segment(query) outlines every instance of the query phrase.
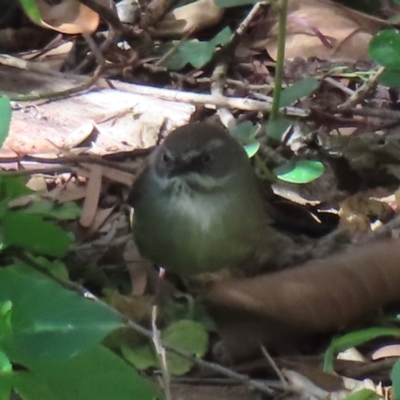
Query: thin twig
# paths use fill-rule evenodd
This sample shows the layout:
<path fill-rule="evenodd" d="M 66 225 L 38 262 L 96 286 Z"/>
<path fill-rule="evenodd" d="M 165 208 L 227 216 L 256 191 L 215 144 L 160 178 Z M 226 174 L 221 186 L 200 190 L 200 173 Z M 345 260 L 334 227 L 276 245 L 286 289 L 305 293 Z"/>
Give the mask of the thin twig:
<path fill-rule="evenodd" d="M 207 94 L 202 94 L 191 92 L 176 90 L 172 90 L 133 84 L 128 84 L 121 82 L 113 82 L 115 89 L 133 93 L 151 96 L 161 99 L 198 105 L 220 107 L 228 107 L 234 109 L 245 111 L 256 111 L 269 113 L 271 110 L 272 99 L 270 96 L 268 101 L 260 101 L 246 98 L 221 96 L 217 97 Z M 311 111 L 308 109 L 303 109 L 292 107 L 279 108 L 279 112 L 283 115 L 293 116 L 303 118 L 308 117 Z"/>
<path fill-rule="evenodd" d="M 110 161 L 101 156 L 84 154 L 85 155 L 64 156 L 52 158 L 53 157 L 42 157 L 27 155 L 23 156 L 9 157 L 0 157 L 0 164 L 11 163 L 16 163 L 21 164 L 30 162 L 34 162 L 40 164 L 76 165 L 84 163 L 89 164 L 96 164 L 102 166 L 108 167 L 119 170 L 125 172 L 132 173 L 136 173 L 137 168 L 133 168 L 114 161 Z M 149 149 L 140 149 L 143 151 L 137 152 L 138 156 L 145 155 L 149 154 Z M 132 156 L 134 155 L 134 152 L 131 152 Z"/>
<path fill-rule="evenodd" d="M 384 71 L 386 67 L 379 67 L 377 71 L 365 82 L 341 105 L 338 107 L 339 109 L 344 108 L 354 107 L 358 104 L 362 102 L 371 91 L 375 89 L 378 83 L 377 80 Z"/>
<path fill-rule="evenodd" d="M 220 60 L 215 67 L 211 77 L 211 94 L 216 97 L 224 97 L 224 90 L 228 65 L 226 60 Z M 225 107 L 221 107 L 217 109 L 217 113 L 223 125 L 230 130 L 236 126 L 236 120 L 233 114 L 229 108 Z"/>
<path fill-rule="evenodd" d="M 273 359 L 268 352 L 266 348 L 262 345 L 261 347 L 261 351 L 263 355 L 266 359 L 267 361 L 273 369 L 279 378 L 283 387 L 286 389 L 290 388 L 286 379 L 278 367 Z"/>
<path fill-rule="evenodd" d="M 349 108 L 342 107 L 331 110 L 332 113 L 337 114 L 350 115 L 355 116 L 355 115 L 359 116 L 374 117 L 385 119 L 400 120 L 400 111 L 378 108 Z"/>

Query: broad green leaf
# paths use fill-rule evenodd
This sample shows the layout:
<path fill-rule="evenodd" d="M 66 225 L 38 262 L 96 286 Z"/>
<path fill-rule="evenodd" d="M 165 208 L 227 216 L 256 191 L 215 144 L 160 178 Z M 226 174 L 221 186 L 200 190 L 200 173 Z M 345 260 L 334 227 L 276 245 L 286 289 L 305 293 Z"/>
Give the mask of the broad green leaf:
<path fill-rule="evenodd" d="M 253 142 L 255 135 L 257 131 L 257 127 L 253 125 L 254 124 L 250 121 L 244 121 L 235 126 L 234 128 L 230 130 L 230 133 L 239 143 L 244 144 L 248 144 L 249 142 Z"/>
<path fill-rule="evenodd" d="M 257 135 L 258 127 L 253 125 L 252 121 L 244 121 L 233 128 L 230 133 L 237 141 L 243 145 L 246 152 L 249 158 L 252 158 L 258 151 L 260 147 L 260 143 L 253 138 Z"/>
<path fill-rule="evenodd" d="M 45 255 L 57 257 L 62 257 L 66 255 L 69 249 L 71 242 L 71 237 L 58 226 L 50 222 L 44 221 L 42 216 L 32 215 L 16 211 L 5 213 L 3 220 L 4 228 L 4 244 L 23 248 Z"/>
<path fill-rule="evenodd" d="M 225 28 L 212 39 L 208 42 L 193 40 L 185 42 L 179 46 L 174 54 L 167 60 L 166 64 L 167 68 L 174 70 L 180 70 L 189 64 L 196 68 L 199 68 L 209 62 L 213 56 L 216 47 L 223 45 L 229 42 L 231 37 L 231 31 L 229 28 Z M 175 45 L 179 44 L 175 41 Z"/>
<path fill-rule="evenodd" d="M 289 87 L 283 90 L 281 94 L 279 107 L 286 107 L 294 103 L 298 100 L 304 97 L 308 96 L 320 87 L 320 82 L 314 78 L 310 77 L 298 81 L 294 83 Z"/>
<path fill-rule="evenodd" d="M 11 315 L 12 303 L 7 300 L 0 303 L 0 400 L 9 400 L 9 396 L 12 389 L 13 366 L 7 354 L 3 350 L 3 344 L 10 338 L 12 333 L 11 320 Z"/>
<path fill-rule="evenodd" d="M 39 24 L 40 24 L 41 20 L 41 16 L 36 4 L 35 0 L 19 0 L 20 4 L 21 4 L 23 9 L 26 14 L 34 23 Z"/>
<path fill-rule="evenodd" d="M 69 202 L 61 204 L 56 204 L 48 200 L 42 200 L 34 201 L 26 207 L 19 209 L 22 213 L 37 214 L 56 219 L 61 220 L 73 220 L 79 217 L 81 213 L 81 209 L 73 202 Z"/>
<path fill-rule="evenodd" d="M 208 335 L 203 325 L 195 321 L 189 320 L 181 320 L 170 325 L 162 332 L 161 337 L 168 344 L 195 356 L 200 357 L 206 353 L 208 346 Z M 183 358 L 167 350 L 167 358 L 168 370 L 173 374 L 178 376 L 186 373 L 193 367 L 193 363 L 189 360 Z"/>
<path fill-rule="evenodd" d="M 9 300 L 5 300 L 1 302 L 0 303 L 0 343 L 1 345 L 1 341 L 6 339 L 7 334 L 9 334 L 12 330 L 11 318 L 12 308 L 12 302 Z"/>
<path fill-rule="evenodd" d="M 68 270 L 66 266 L 60 259 L 56 259 L 50 260 L 44 257 L 31 257 L 37 264 L 46 269 L 54 276 L 63 279 L 68 279 L 69 275 Z M 18 267 L 19 270 L 28 275 L 32 275 L 38 277 L 42 277 L 42 274 L 31 267 L 23 265 L 23 266 Z"/>
<path fill-rule="evenodd" d="M 11 120 L 12 110 L 10 103 L 10 100 L 5 96 L 0 96 L 0 146 L 1 148 L 8 134 Z"/>
<path fill-rule="evenodd" d="M 324 170 L 324 166 L 321 162 L 312 160 L 298 160 L 294 164 L 290 163 L 284 166 L 278 167 L 274 171 L 278 178 L 283 181 L 292 183 L 303 184 L 311 182 L 319 178 L 323 174 Z"/>
<path fill-rule="evenodd" d="M 70 359 L 51 364 L 38 364 L 30 366 L 30 371 L 17 373 L 14 379 L 15 390 L 25 399 L 30 400 L 125 400 L 153 400 L 160 399 L 161 395 L 156 387 L 144 379 L 130 366 L 119 357 L 104 347 L 96 346 L 92 349 L 82 353 Z"/>
<path fill-rule="evenodd" d="M 260 143 L 256 141 L 252 143 L 250 143 L 244 146 L 244 148 L 249 158 L 252 158 L 258 151 L 260 147 Z"/>
<path fill-rule="evenodd" d="M 399 399 L 400 397 L 400 360 L 397 360 L 393 367 L 390 375 L 392 382 L 394 393 L 394 397 L 395 399 Z"/>
<path fill-rule="evenodd" d="M 283 136 L 291 127 L 295 122 L 294 120 L 288 118 L 280 117 L 275 120 L 271 121 L 268 121 L 268 122 L 265 127 L 266 135 L 270 138 L 274 140 L 281 141 Z"/>
<path fill-rule="evenodd" d="M 365 389 L 365 388 L 351 394 L 343 399 L 344 400 L 376 400 L 382 397 L 376 393 L 376 392 L 370 389 Z"/>
<path fill-rule="evenodd" d="M 378 77 L 378 82 L 383 85 L 393 88 L 398 87 L 400 87 L 400 68 L 399 70 L 385 69 L 382 74 Z"/>
<path fill-rule="evenodd" d="M 333 363 L 334 355 L 349 348 L 351 348 L 367 342 L 376 338 L 386 336 L 400 337 L 400 329 L 392 328 L 370 328 L 362 330 L 349 333 L 337 338 L 334 338 L 325 353 L 324 358 L 324 370 L 329 372 L 333 370 Z"/>
<path fill-rule="evenodd" d="M 4 175 L 0 175 L 0 202 L 6 199 L 9 200 L 32 193 L 32 190 L 26 187 L 24 180 L 20 177 L 10 176 Z"/>
<path fill-rule="evenodd" d="M 8 373 L 4 374 L 0 372 L 0 400 L 10 400 L 10 396 L 12 388 L 12 381 L 13 375 L 12 373 Z"/>
<path fill-rule="evenodd" d="M 11 363 L 9 359 L 5 353 L 0 350 L 0 379 L 1 381 L 1 376 L 5 374 L 10 373 L 13 371 L 13 368 Z"/>
<path fill-rule="evenodd" d="M 215 47 L 217 46 L 221 46 L 226 44 L 230 41 L 232 34 L 231 30 L 227 27 L 222 30 L 212 39 L 208 42 L 211 44 Z"/>
<path fill-rule="evenodd" d="M 169 325 L 161 334 L 161 339 L 166 343 L 176 348 L 196 356 L 201 357 L 206 353 L 208 346 L 208 335 L 203 325 L 198 322 L 190 320 L 180 320 Z M 159 362 L 154 351 L 153 345 L 149 343 L 148 345 L 134 346 L 122 346 L 122 352 L 124 356 L 129 361 L 138 369 L 146 369 L 150 367 L 159 368 Z M 179 376 L 189 372 L 193 365 L 191 361 L 183 358 L 170 351 L 167 351 L 167 367 L 169 372 L 174 375 Z"/>
<path fill-rule="evenodd" d="M 11 317 L 11 334 L 0 339 L 0 346 L 12 362 L 17 362 L 30 367 L 40 362 L 52 362 L 75 356 L 79 353 L 94 347 L 109 333 L 123 324 L 118 316 L 91 300 L 85 299 L 76 293 L 64 289 L 53 281 L 45 277 L 41 278 L 23 273 L 24 263 L 16 266 L 0 269 L 0 303 L 8 301 L 12 302 Z"/>
<path fill-rule="evenodd" d="M 369 44 L 369 53 L 372 59 L 376 62 L 388 68 L 395 70 L 400 70 L 400 34 L 399 30 L 395 29 L 385 29 L 380 32 L 372 38 Z"/>
<path fill-rule="evenodd" d="M 134 347 L 124 344 L 120 347 L 123 357 L 139 370 L 145 370 L 152 367 L 159 368 L 158 361 L 153 346 L 149 344 Z"/>

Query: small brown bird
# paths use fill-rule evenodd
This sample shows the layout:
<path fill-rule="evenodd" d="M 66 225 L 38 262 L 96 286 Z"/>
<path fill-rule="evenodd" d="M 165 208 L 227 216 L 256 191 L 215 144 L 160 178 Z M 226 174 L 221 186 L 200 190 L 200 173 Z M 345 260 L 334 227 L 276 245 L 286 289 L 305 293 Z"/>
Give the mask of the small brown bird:
<path fill-rule="evenodd" d="M 133 229 L 134 238 L 141 254 L 145 257 L 169 270 L 182 274 L 196 274 L 225 268 L 253 266 L 264 264 L 286 244 L 288 239 L 273 229 L 264 208 L 257 180 L 246 153 L 236 140 L 222 129 L 203 123 L 194 123 L 175 129 L 149 157 L 142 171 L 134 183 L 128 202 L 135 210 Z"/>

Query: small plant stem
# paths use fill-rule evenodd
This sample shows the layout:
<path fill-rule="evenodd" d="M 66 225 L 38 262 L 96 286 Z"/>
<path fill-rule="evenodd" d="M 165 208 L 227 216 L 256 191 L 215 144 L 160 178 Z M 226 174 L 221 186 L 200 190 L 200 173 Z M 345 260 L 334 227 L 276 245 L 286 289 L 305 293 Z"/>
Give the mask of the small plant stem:
<path fill-rule="evenodd" d="M 270 114 L 269 121 L 277 119 L 279 111 L 280 96 L 281 94 L 283 69 L 285 52 L 286 30 L 286 22 L 287 14 L 288 0 L 282 0 L 278 6 L 277 4 L 278 9 L 279 21 L 278 44 L 276 65 L 275 76 L 275 82 L 273 94 L 273 101 Z"/>

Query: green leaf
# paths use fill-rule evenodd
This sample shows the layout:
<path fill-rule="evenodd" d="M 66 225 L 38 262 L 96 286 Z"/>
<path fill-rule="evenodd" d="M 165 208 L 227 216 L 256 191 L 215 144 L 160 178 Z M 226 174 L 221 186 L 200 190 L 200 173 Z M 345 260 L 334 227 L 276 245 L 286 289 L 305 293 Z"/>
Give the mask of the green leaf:
<path fill-rule="evenodd" d="M 369 53 L 372 59 L 383 66 L 391 69 L 398 70 L 400 69 L 400 32 L 396 29 L 387 29 L 380 32 L 372 38 L 369 44 Z"/>
<path fill-rule="evenodd" d="M 398 87 L 400 87 L 400 70 L 385 69 L 382 74 L 378 76 L 378 82 L 383 85 L 393 88 Z"/>
<path fill-rule="evenodd" d="M 200 68 L 211 60 L 213 56 L 215 48 L 229 42 L 231 37 L 231 31 L 229 28 L 225 28 L 212 39 L 208 42 L 203 42 L 195 40 L 185 42 L 179 46 L 174 54 L 167 60 L 166 64 L 167 68 L 174 70 L 180 70 L 189 64 L 196 68 Z M 175 45 L 179 44 L 175 41 Z"/>
<path fill-rule="evenodd" d="M 291 127 L 295 122 L 294 120 L 287 118 L 280 117 L 272 121 L 268 121 L 268 122 L 265 127 L 266 135 L 270 138 L 274 140 L 281 141 L 283 136 Z"/>
<path fill-rule="evenodd" d="M 41 16 L 36 4 L 35 0 L 19 0 L 20 4 L 21 4 L 23 9 L 26 14 L 34 23 L 39 24 L 41 23 Z"/>
<path fill-rule="evenodd" d="M 0 380 L 2 375 L 11 373 L 13 370 L 12 364 L 6 354 L 0 350 Z"/>
<path fill-rule="evenodd" d="M 5 96 L 0 96 L 0 146 L 1 148 L 8 134 L 11 120 L 12 110 L 9 98 Z"/>
<path fill-rule="evenodd" d="M 123 357 L 139 370 L 145 370 L 149 368 L 153 367 L 157 368 L 159 366 L 157 357 L 156 357 L 154 349 L 152 345 L 148 344 L 140 346 L 135 346 L 133 347 L 126 344 L 122 344 L 120 348 Z"/>
<path fill-rule="evenodd" d="M 13 211 L 6 213 L 3 220 L 4 226 L 4 245 L 12 245 L 34 251 L 40 254 L 58 257 L 62 257 L 66 255 L 69 249 L 71 242 L 71 237 L 59 227 L 52 223 L 43 220 L 42 216 L 26 214 L 22 212 Z"/>
<path fill-rule="evenodd" d="M 204 355 L 208 347 L 208 335 L 204 327 L 200 323 L 190 320 L 181 320 L 170 325 L 162 332 L 161 337 L 168 344 L 195 356 L 200 357 Z M 168 370 L 173 374 L 179 376 L 185 374 L 193 367 L 193 363 L 167 350 L 167 358 Z"/>
<path fill-rule="evenodd" d="M 260 147 L 260 143 L 256 141 L 252 143 L 250 143 L 244 146 L 244 148 L 249 158 L 252 158 L 258 151 Z"/>
<path fill-rule="evenodd" d="M 370 389 L 365 389 L 365 388 L 351 394 L 343 399 L 344 400 L 376 400 L 380 398 L 382 396 L 380 396 L 374 391 Z"/>
<path fill-rule="evenodd" d="M 400 360 L 397 360 L 392 369 L 390 376 L 392 381 L 394 393 L 394 397 L 395 399 L 399 399 L 400 397 Z"/>
<path fill-rule="evenodd" d="M 12 388 L 12 382 L 13 374 L 8 373 L 3 375 L 0 371 L 0 400 L 10 400 L 10 396 Z"/>
<path fill-rule="evenodd" d="M 76 293 L 64 289 L 53 281 L 45 277 L 41 278 L 31 275 L 25 275 L 22 271 L 26 267 L 24 263 L 16 266 L 0 269 L 0 302 L 12 301 L 10 334 L 0 339 L 0 345 L 12 362 L 17 362 L 30 367 L 40 362 L 44 363 L 71 357 L 83 351 L 94 347 L 108 334 L 115 329 L 123 325 L 118 316 L 91 300 L 85 299 Z"/>
<path fill-rule="evenodd" d="M 329 372 L 333 371 L 333 362 L 334 354 L 359 345 L 382 336 L 389 336 L 400 337 L 400 329 L 392 328 L 371 328 L 362 330 L 349 333 L 342 336 L 338 338 L 334 338 L 325 353 L 324 358 L 324 370 Z"/>
<path fill-rule="evenodd" d="M 0 202 L 6 199 L 9 200 L 22 196 L 33 193 L 30 189 L 26 187 L 24 180 L 20 177 L 10 176 L 4 175 L 0 175 Z"/>
<path fill-rule="evenodd" d="M 97 346 L 92 349 L 65 361 L 51 364 L 39 364 L 31 366 L 29 372 L 18 372 L 14 379 L 14 388 L 25 400 L 108 400 L 112 399 L 125 400 L 139 399 L 144 400 L 155 400 L 161 398 L 161 395 L 156 387 L 144 379 L 128 364 L 109 350 L 101 346 Z"/>
<path fill-rule="evenodd" d="M 81 214 L 81 210 L 75 202 L 69 202 L 61 204 L 56 204 L 51 201 L 42 199 L 44 200 L 38 200 L 31 203 L 26 207 L 19 209 L 20 213 L 38 214 L 51 218 L 61 220 L 73 220 L 78 218 Z"/>
<path fill-rule="evenodd" d="M 58 259 L 50 260 L 44 257 L 32 257 L 33 261 L 42 267 L 48 270 L 54 276 L 63 279 L 68 279 L 69 277 L 68 269 L 62 261 Z M 31 267 L 27 265 L 24 265 L 20 267 L 19 266 L 19 270 L 28 275 L 32 275 L 36 277 L 42 277 L 42 274 Z"/>
<path fill-rule="evenodd" d="M 280 99 L 279 107 L 286 107 L 294 103 L 298 100 L 304 97 L 308 96 L 317 90 L 320 86 L 320 82 L 315 78 L 309 77 L 296 82 L 286 89 L 282 91 Z"/>
<path fill-rule="evenodd" d="M 6 339 L 7 334 L 11 332 L 12 328 L 11 321 L 12 306 L 12 302 L 10 300 L 6 300 L 2 302 L 0 302 L 0 343 L 5 337 Z"/>
<path fill-rule="evenodd" d="M 248 144 L 249 142 L 253 142 L 255 136 L 257 132 L 257 127 L 253 125 L 254 124 L 250 121 L 245 121 L 238 124 L 232 129 L 230 131 L 231 136 L 233 136 L 239 143 L 244 144 Z"/>
<path fill-rule="evenodd" d="M 286 165 L 278 167 L 274 171 L 278 178 L 283 181 L 293 183 L 302 184 L 311 182 L 319 178 L 323 174 L 324 170 L 324 166 L 321 162 L 312 160 L 300 160 L 293 163 L 295 164 L 289 163 Z"/>
<path fill-rule="evenodd" d="M 208 347 L 208 335 L 206 330 L 203 325 L 192 320 L 180 320 L 169 325 L 161 334 L 161 339 L 166 343 L 189 354 L 199 357 L 203 356 L 206 352 Z M 125 358 L 129 361 L 137 368 L 142 370 L 152 367 L 159 368 L 159 361 L 155 354 L 153 344 L 149 344 L 136 346 L 132 344 L 121 346 L 121 351 Z M 167 351 L 167 368 L 170 373 L 177 376 L 183 375 L 189 371 L 193 366 L 193 362 L 182 357 L 170 351 Z"/>

